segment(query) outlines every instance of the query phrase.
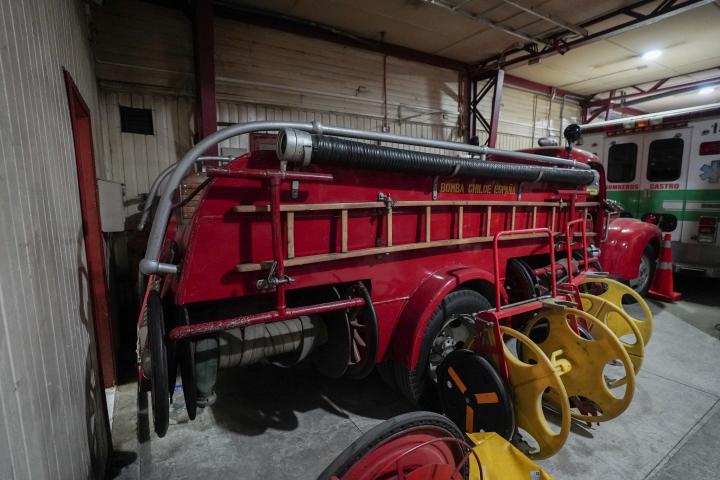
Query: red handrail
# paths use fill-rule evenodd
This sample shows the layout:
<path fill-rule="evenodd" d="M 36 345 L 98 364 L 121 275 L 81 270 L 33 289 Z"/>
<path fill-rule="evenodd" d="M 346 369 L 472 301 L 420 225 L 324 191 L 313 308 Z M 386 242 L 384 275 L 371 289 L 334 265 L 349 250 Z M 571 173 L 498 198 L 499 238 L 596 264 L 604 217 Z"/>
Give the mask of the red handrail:
<path fill-rule="evenodd" d="M 568 262 L 567 269 L 569 282 L 572 277 L 572 247 L 571 226 L 580 223 L 581 225 L 583 252 L 585 272 L 589 270 L 589 266 L 587 250 L 587 218 L 582 218 L 573 220 L 567 222 L 566 227 L 567 260 Z"/>
<path fill-rule="evenodd" d="M 496 311 L 501 311 L 501 296 L 500 291 L 501 287 L 499 261 L 499 251 L 498 246 L 500 237 L 510 235 L 538 234 L 542 233 L 547 235 L 549 240 L 551 263 L 550 265 L 551 273 L 552 297 L 557 297 L 556 273 L 554 233 L 548 228 L 531 228 L 533 229 L 510 230 L 502 231 L 495 234 L 493 244 L 494 268 Z"/>

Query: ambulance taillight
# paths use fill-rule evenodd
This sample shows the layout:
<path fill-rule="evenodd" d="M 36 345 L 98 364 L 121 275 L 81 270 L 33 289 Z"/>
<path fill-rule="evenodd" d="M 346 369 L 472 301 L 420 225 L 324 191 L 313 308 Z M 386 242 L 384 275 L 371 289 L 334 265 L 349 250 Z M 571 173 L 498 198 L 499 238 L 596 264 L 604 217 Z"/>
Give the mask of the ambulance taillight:
<path fill-rule="evenodd" d="M 715 217 L 703 216 L 699 218 L 698 227 L 698 232 L 697 241 L 700 243 L 714 243 L 716 238 L 717 228 L 717 218 Z"/>
<path fill-rule="evenodd" d="M 703 156 L 710 155 L 720 155 L 720 141 L 712 141 L 710 142 L 705 142 L 700 145 L 699 155 Z"/>

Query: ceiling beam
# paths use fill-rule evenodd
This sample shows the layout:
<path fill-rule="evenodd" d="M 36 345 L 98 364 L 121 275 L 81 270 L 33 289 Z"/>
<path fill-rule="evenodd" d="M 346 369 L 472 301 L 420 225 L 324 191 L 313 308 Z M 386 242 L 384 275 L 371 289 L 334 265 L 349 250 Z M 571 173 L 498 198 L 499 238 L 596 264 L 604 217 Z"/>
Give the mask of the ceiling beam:
<path fill-rule="evenodd" d="M 514 0 L 501 0 L 504 2 L 545 21 L 582 36 L 586 36 L 590 33 L 586 29 L 566 22 L 549 14 L 543 12 L 532 6 L 526 6 Z"/>
<path fill-rule="evenodd" d="M 709 79 L 697 82 L 690 82 L 686 84 L 677 85 L 666 89 L 659 89 L 649 95 L 631 100 L 623 99 L 621 105 L 628 106 L 636 105 L 666 97 L 681 94 L 697 91 L 699 88 L 712 86 L 712 87 L 720 85 L 720 77 Z"/>
<path fill-rule="evenodd" d="M 402 46 L 365 38 L 328 26 L 293 17 L 260 10 L 237 7 L 230 4 L 216 3 L 215 10 L 216 16 L 226 18 L 259 26 L 283 31 L 360 49 L 367 50 L 399 58 L 458 71 L 465 72 L 469 69 L 469 65 L 464 62 Z"/>
<path fill-rule="evenodd" d="M 625 93 L 624 89 L 637 88 L 636 86 L 630 86 L 615 88 L 613 91 L 621 92 L 617 95 L 610 95 L 606 97 L 590 101 L 581 102 L 584 106 L 593 107 L 603 105 L 610 101 L 616 102 L 623 105 L 628 105 L 640 103 L 648 101 L 657 94 L 663 94 L 662 97 L 681 93 L 706 86 L 713 86 L 720 83 L 720 76 L 699 80 L 692 81 L 664 87 L 662 85 L 675 78 L 713 70 L 720 70 L 720 66 L 715 69 L 708 69 L 667 78 L 656 81 L 651 87 L 643 92 L 637 92 Z M 595 97 L 605 92 L 598 92 L 592 96 Z M 633 99 L 632 103 L 627 101 Z"/>
<path fill-rule="evenodd" d="M 475 21 L 490 28 L 531 43 L 543 46 L 549 45 L 546 41 L 523 33 L 482 16 L 460 8 L 460 5 L 455 5 L 445 0 L 421 0 L 422 2 L 440 7 L 453 13 Z"/>
<path fill-rule="evenodd" d="M 539 60 L 558 54 L 563 54 L 571 49 L 586 45 L 646 26 L 711 3 L 716 0 L 687 0 L 676 3 L 663 2 L 661 9 L 657 8 L 648 14 L 637 13 L 636 9 L 655 2 L 656 0 L 643 0 L 631 5 L 605 14 L 579 25 L 583 28 L 588 28 L 599 23 L 621 16 L 630 16 L 631 20 L 594 32 L 584 37 L 574 39 L 562 34 L 556 34 L 543 40 L 550 45 L 537 52 L 529 53 L 519 56 L 511 57 L 527 50 L 528 45 L 512 49 L 503 54 L 488 58 L 474 63 L 478 69 L 499 68 L 506 68 L 510 66 Z"/>

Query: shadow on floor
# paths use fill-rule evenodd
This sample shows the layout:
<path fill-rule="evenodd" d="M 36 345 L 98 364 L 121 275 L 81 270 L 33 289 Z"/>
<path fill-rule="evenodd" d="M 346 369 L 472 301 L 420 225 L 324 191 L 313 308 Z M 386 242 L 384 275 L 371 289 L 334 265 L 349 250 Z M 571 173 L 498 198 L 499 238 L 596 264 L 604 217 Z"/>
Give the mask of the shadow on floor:
<path fill-rule="evenodd" d="M 237 369 L 229 369 L 220 372 L 216 388 L 217 401 L 211 409 L 216 425 L 232 432 L 249 436 L 259 435 L 270 429 L 289 431 L 298 428 L 298 414 L 320 409 L 324 414 L 352 420 L 356 417 L 383 420 L 412 409 L 411 405 L 388 387 L 374 374 L 363 380 L 327 379 L 311 368 L 295 368 L 289 369 L 266 364 Z"/>

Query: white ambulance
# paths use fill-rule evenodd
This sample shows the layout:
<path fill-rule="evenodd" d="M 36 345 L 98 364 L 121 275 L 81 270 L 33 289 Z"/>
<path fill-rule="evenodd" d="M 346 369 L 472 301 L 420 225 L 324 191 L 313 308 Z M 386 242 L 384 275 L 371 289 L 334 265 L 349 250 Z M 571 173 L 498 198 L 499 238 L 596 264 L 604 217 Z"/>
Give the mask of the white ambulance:
<path fill-rule="evenodd" d="M 583 125 L 580 147 L 595 154 L 602 160 L 606 173 L 608 197 L 622 204 L 624 214 L 656 223 L 665 231 L 672 234 L 673 258 L 676 271 L 696 273 L 712 277 L 720 277 L 720 238 L 718 234 L 720 214 L 720 103 L 699 107 L 689 108 Z"/>

